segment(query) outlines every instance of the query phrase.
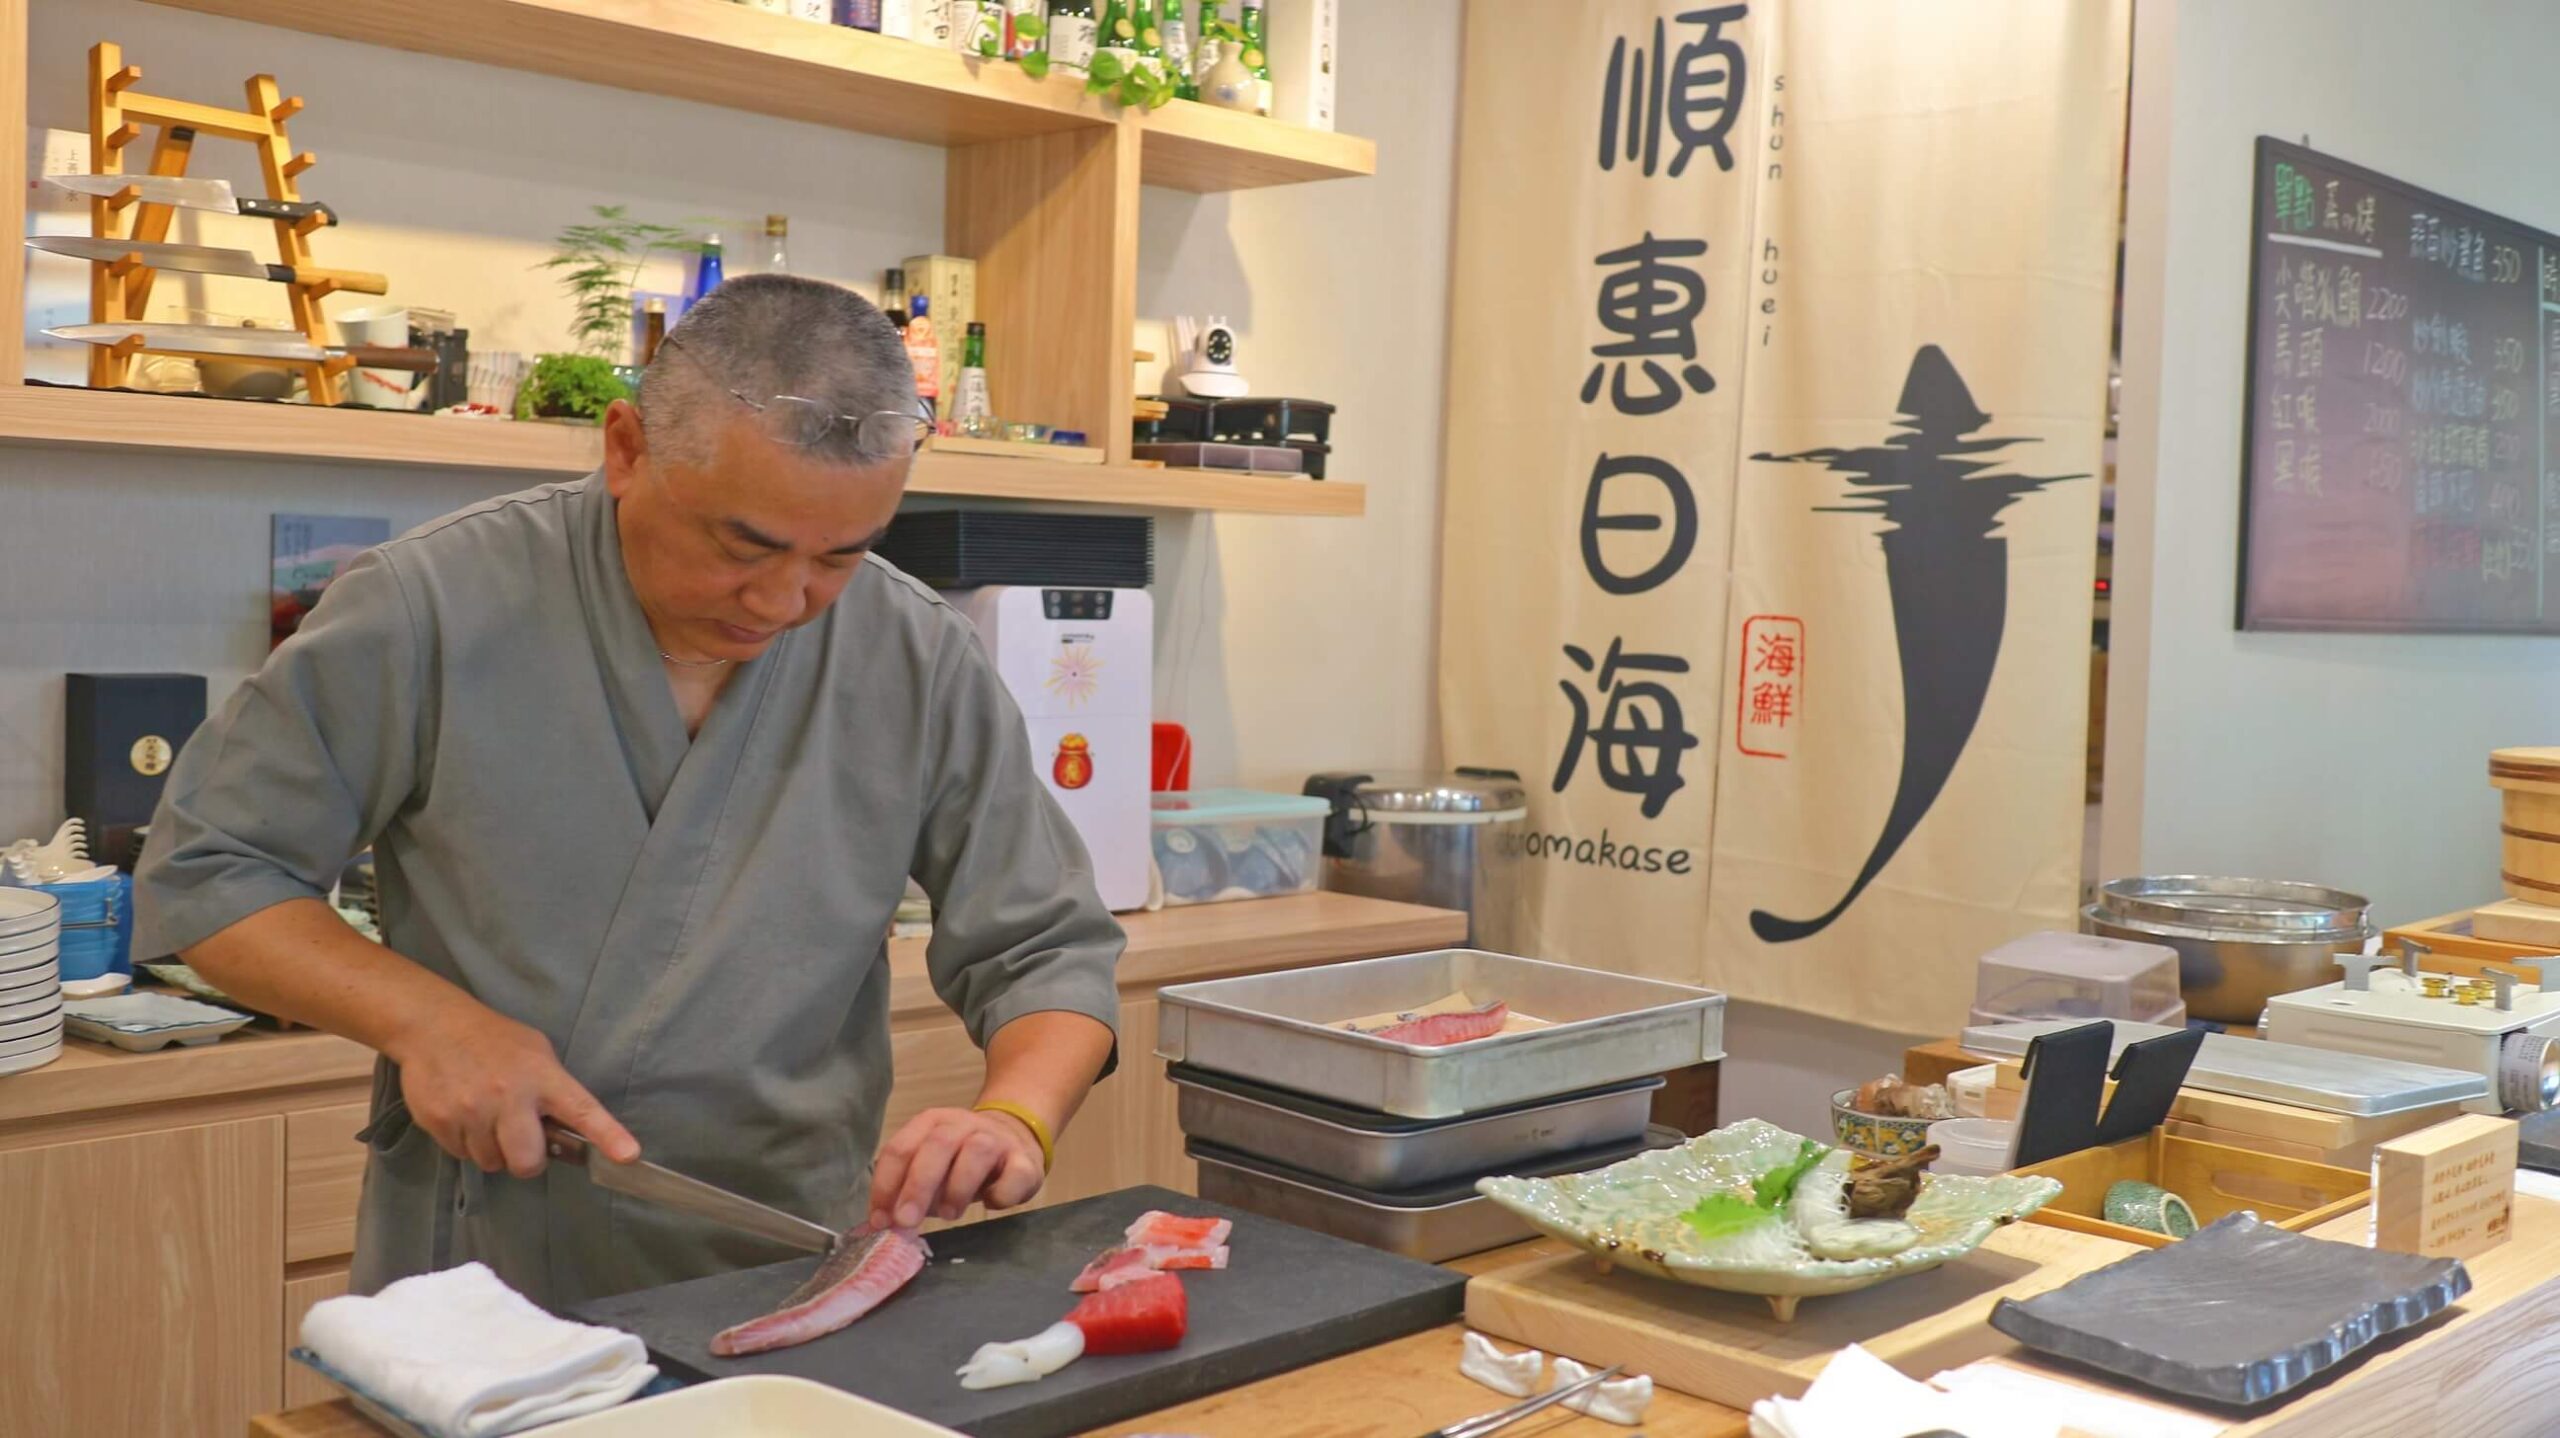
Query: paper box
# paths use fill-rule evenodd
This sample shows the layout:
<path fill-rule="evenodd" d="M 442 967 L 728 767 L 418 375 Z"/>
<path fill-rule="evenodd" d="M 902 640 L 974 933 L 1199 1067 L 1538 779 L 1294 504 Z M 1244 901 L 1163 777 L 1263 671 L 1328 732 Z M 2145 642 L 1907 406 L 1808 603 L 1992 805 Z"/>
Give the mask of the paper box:
<path fill-rule="evenodd" d="M 1268 9 L 1269 64 L 1272 77 L 1272 116 L 1285 122 L 1327 131 L 1335 130 L 1337 41 L 1341 0 L 1273 0 Z"/>
<path fill-rule="evenodd" d="M 903 266 L 909 295 L 926 295 L 944 376 L 940 389 L 939 413 L 948 420 L 958 389 L 958 377 L 968 324 L 976 319 L 975 263 L 973 259 L 941 255 L 908 257 Z M 989 339 L 992 359 L 1007 337 L 990 334 Z"/>

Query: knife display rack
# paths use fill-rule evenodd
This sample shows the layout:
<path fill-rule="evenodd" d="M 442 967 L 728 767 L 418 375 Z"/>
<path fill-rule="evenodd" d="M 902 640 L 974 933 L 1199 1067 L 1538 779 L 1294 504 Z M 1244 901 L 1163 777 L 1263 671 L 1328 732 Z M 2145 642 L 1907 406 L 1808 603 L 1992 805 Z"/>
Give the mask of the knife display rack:
<path fill-rule="evenodd" d="M 102 41 L 88 51 L 90 167 L 96 174 L 125 174 L 124 153 L 143 138 L 145 126 L 157 126 L 145 173 L 156 176 L 184 176 L 197 138 L 207 135 L 248 142 L 256 148 L 267 196 L 282 202 L 299 201 L 296 179 L 317 161 L 313 154 L 292 149 L 285 123 L 304 107 L 301 97 L 285 97 L 273 75 L 257 75 L 246 81 L 247 110 L 231 110 L 141 93 L 139 67 L 126 64 L 119 44 Z M 138 254 L 92 264 L 91 320 L 103 324 L 144 321 L 156 273 Z M 136 189 L 90 200 L 93 237 L 155 244 L 167 238 L 176 207 L 142 201 Z M 336 405 L 341 399 L 339 376 L 355 362 L 343 355 L 317 361 L 226 355 L 225 362 L 276 365 L 302 370 L 311 404 Z M 337 287 L 331 280 L 317 278 L 285 282 L 293 327 L 317 347 L 332 344 L 319 301 Z M 125 386 L 134 354 L 153 350 L 139 338 L 92 350 L 88 374 L 92 388 L 109 389 Z M 308 234 L 328 221 L 317 215 L 273 221 L 281 264 L 298 270 L 312 266 Z"/>

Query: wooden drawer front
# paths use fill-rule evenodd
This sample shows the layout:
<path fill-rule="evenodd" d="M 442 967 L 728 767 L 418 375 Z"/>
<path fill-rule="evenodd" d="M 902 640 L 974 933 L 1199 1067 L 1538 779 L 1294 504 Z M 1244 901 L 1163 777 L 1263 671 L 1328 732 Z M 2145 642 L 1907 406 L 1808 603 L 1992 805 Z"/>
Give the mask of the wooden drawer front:
<path fill-rule="evenodd" d="M 289 1408 L 324 1402 L 343 1396 L 339 1387 L 288 1355 L 298 1344 L 302 1318 L 313 1305 L 349 1291 L 349 1273 L 343 1266 L 289 1280 L 283 1285 L 282 1376 L 282 1406 Z"/>
<path fill-rule="evenodd" d="M 366 1125 L 368 1107 L 362 1103 L 286 1114 L 285 1259 L 294 1263 L 351 1255 L 360 1188 L 367 1150 L 354 1136 Z"/>

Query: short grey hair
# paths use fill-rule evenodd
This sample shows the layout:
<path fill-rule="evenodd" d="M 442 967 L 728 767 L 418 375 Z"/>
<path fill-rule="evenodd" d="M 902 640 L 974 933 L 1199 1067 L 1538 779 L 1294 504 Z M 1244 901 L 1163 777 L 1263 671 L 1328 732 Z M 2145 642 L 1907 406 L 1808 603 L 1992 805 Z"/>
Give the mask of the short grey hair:
<path fill-rule="evenodd" d="M 773 395 L 800 396 L 857 418 L 879 411 L 917 412 L 916 375 L 899 334 L 878 308 L 850 290 L 814 279 L 762 273 L 728 281 L 686 310 L 641 378 L 638 399 L 650 448 L 684 462 L 706 463 L 715 430 L 706 420 L 739 407 L 731 391 L 760 400 Z M 867 464 L 901 456 L 862 452 L 852 425 L 839 424 L 810 451 L 830 463 Z"/>

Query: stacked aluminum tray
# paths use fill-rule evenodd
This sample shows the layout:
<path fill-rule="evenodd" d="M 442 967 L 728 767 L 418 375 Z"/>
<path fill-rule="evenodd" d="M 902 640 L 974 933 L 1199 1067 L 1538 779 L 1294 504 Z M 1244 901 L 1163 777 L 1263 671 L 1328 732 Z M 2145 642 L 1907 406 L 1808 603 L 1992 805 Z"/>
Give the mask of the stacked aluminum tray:
<path fill-rule="evenodd" d="M 1721 1059 L 1722 995 L 1706 990 L 1474 950 L 1443 950 L 1162 989 L 1157 1053 L 1173 1062 L 1183 1127 L 1202 1166 L 1202 1193 L 1240 1208 L 1434 1262 L 1522 1239 L 1518 1226 L 1489 1221 L 1490 1204 L 1472 1195 L 1482 1176 L 1579 1172 L 1631 1155 L 1645 1143 L 1652 1097 L 1666 1073 Z M 1439 1047 L 1396 1043 L 1332 1027 L 1349 1016 L 1419 1010 L 1457 993 L 1479 1003 L 1500 999 L 1549 1026 Z"/>

